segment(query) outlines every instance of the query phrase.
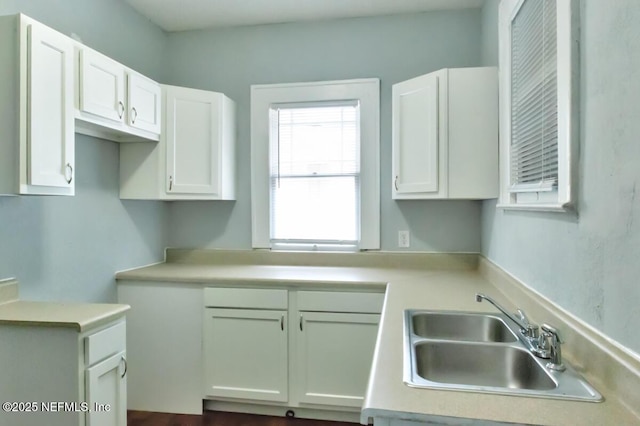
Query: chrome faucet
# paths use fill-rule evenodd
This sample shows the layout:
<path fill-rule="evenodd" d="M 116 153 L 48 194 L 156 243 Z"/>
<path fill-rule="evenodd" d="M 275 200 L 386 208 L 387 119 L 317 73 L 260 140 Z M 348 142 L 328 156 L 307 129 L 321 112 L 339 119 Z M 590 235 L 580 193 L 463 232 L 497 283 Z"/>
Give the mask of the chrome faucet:
<path fill-rule="evenodd" d="M 484 299 L 493 305 L 513 322 L 519 326 L 520 339 L 534 355 L 541 358 L 550 360 L 546 365 L 547 368 L 560 372 L 566 370 L 562 362 L 561 347 L 562 340 L 557 329 L 547 324 L 542 324 L 542 334 L 539 333 L 539 329 L 536 324 L 530 323 L 524 312 L 519 309 L 517 310 L 518 318 L 510 313 L 491 298 L 481 293 L 476 293 L 476 301 L 480 302 Z"/>
<path fill-rule="evenodd" d="M 510 313 L 490 297 L 480 293 L 476 293 L 476 301 L 480 302 L 484 299 L 496 307 L 501 312 L 505 315 L 519 327 L 520 339 L 527 348 L 535 355 L 541 358 L 550 358 L 550 349 L 540 346 L 545 343 L 539 333 L 539 329 L 538 325 L 531 323 L 528 319 L 525 313 L 521 309 L 517 309 L 517 317 Z"/>
<path fill-rule="evenodd" d="M 520 309 L 517 310 L 518 318 L 517 318 L 492 299 L 492 298 L 481 293 L 476 293 L 476 301 L 480 303 L 484 299 L 496 307 L 500 311 L 520 327 L 520 334 L 526 339 L 529 344 L 530 348 L 532 348 L 537 345 L 539 337 L 539 329 L 536 324 L 530 323 L 525 313 Z"/>

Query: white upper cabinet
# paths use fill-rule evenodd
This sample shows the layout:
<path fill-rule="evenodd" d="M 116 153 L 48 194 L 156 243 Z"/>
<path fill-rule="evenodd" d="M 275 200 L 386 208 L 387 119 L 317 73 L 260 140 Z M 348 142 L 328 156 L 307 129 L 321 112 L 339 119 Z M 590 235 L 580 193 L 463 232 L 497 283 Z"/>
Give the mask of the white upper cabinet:
<path fill-rule="evenodd" d="M 234 106 L 233 102 L 221 93 L 203 91 L 172 86 L 166 86 L 166 130 L 165 134 L 167 153 L 167 173 L 166 190 L 168 194 L 203 194 L 216 199 L 233 199 L 235 195 L 233 186 L 234 174 L 234 128 L 233 124 Z"/>
<path fill-rule="evenodd" d="M 125 113 L 125 71 L 122 65 L 95 51 L 86 48 L 79 50 L 79 107 L 81 111 L 116 122 L 123 122 Z"/>
<path fill-rule="evenodd" d="M 393 87 L 393 136 L 394 140 L 402 143 L 393 143 L 393 155 L 394 187 L 399 194 L 426 193 L 438 192 L 438 74 L 429 74 L 406 82 L 398 84 Z"/>
<path fill-rule="evenodd" d="M 128 108 L 127 121 L 128 125 L 138 129 L 148 131 L 159 135 L 161 131 L 161 86 L 155 82 L 137 73 L 129 71 L 127 77 L 127 102 Z"/>
<path fill-rule="evenodd" d="M 120 198 L 125 199 L 196 200 L 235 200 L 235 103 L 221 93 L 171 86 L 163 86 L 163 128 L 161 140 L 158 145 L 135 144 L 123 145 L 120 150 Z"/>
<path fill-rule="evenodd" d="M 0 101 L 3 113 L 0 119 L 3 141 L 0 145 L 0 194 L 74 195 L 73 54 L 74 42 L 69 38 L 23 15 L 0 17 Z"/>
<path fill-rule="evenodd" d="M 110 58 L 82 45 L 77 45 L 76 71 L 77 93 L 76 132 L 120 142 L 141 141 L 147 140 L 158 141 L 161 129 L 161 88 L 159 84 L 126 67 Z"/>
<path fill-rule="evenodd" d="M 392 199 L 479 199 L 496 198 L 498 194 L 498 106 L 497 68 L 475 68 L 445 69 L 392 85 L 392 153 L 393 157 L 392 190 Z"/>

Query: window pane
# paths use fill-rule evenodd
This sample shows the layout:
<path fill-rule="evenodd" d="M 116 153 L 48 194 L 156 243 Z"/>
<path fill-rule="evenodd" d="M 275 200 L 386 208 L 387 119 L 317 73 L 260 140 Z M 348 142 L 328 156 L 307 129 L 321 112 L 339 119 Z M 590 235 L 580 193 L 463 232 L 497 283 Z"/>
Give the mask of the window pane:
<path fill-rule="evenodd" d="M 358 105 L 340 105 L 276 108 L 271 111 L 270 169 L 271 179 L 271 239 L 315 242 L 328 241 L 357 241 L 359 237 L 359 168 L 360 158 Z"/>
<path fill-rule="evenodd" d="M 357 140 L 356 106 L 341 106 L 339 107 L 293 108 L 279 110 L 278 145 L 278 157 L 275 172 L 281 175 L 338 174 L 359 172 L 359 156 Z"/>
<path fill-rule="evenodd" d="M 272 184 L 272 239 L 281 240 L 287 239 L 320 241 L 325 240 L 339 240 L 354 241 L 358 240 L 357 212 L 358 177 L 353 176 L 343 176 L 339 177 L 310 177 L 280 178 L 278 188 L 278 179 L 274 178 Z"/>

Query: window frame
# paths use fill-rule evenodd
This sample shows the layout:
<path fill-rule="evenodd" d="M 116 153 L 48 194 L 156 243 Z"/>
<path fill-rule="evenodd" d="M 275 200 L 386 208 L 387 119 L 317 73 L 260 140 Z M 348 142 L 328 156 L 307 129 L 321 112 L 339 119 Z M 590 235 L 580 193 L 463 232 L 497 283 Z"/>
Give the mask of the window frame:
<path fill-rule="evenodd" d="M 347 101 L 358 101 L 360 106 L 360 224 L 358 250 L 380 249 L 380 144 L 379 117 L 380 97 L 380 80 L 376 78 L 347 80 L 298 83 L 251 85 L 251 192 L 252 214 L 252 247 L 258 249 L 310 249 L 312 245 L 291 246 L 271 245 L 270 218 L 269 111 L 272 105 L 316 102 Z M 327 252 L 336 248 L 326 247 Z"/>
<path fill-rule="evenodd" d="M 498 203 L 498 208 L 524 210 L 562 212 L 575 210 L 577 199 L 577 169 L 579 133 L 579 97 L 579 66 L 578 53 L 579 31 L 578 4 L 576 0 L 557 0 L 557 56 L 558 136 L 558 176 L 557 191 L 531 191 L 517 195 L 510 191 L 511 185 L 511 22 L 524 2 L 529 0 L 501 0 L 499 11 L 500 127 L 500 197 Z"/>

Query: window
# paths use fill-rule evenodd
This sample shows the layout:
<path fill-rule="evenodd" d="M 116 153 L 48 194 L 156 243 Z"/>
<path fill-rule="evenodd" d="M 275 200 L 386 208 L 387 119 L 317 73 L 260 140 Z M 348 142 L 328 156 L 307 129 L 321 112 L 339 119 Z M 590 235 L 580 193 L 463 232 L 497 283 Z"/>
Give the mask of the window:
<path fill-rule="evenodd" d="M 572 142 L 577 137 L 577 123 L 574 105 L 577 81 L 575 77 L 576 41 L 570 0 L 503 0 L 500 5 L 500 51 L 501 133 L 501 207 L 559 211 L 563 211 L 575 201 L 572 175 L 575 171 L 576 143 Z"/>
<path fill-rule="evenodd" d="M 291 106 L 272 106 L 270 130 L 270 207 L 271 245 L 285 247 L 298 244 L 322 244 L 328 246 L 356 247 L 359 239 L 358 217 L 360 184 L 359 131 L 358 102 L 349 102 L 341 105 L 296 104 Z"/>
<path fill-rule="evenodd" d="M 252 111 L 251 126 L 252 148 L 252 232 L 254 248 L 326 250 L 379 249 L 379 81 L 374 79 L 328 82 L 252 86 Z"/>

